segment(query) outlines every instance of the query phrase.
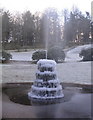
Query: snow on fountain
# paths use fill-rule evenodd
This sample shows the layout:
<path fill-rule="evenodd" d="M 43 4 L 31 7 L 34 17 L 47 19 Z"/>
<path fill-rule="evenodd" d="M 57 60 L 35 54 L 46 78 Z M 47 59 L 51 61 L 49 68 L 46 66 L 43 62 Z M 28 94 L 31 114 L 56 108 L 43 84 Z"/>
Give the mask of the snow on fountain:
<path fill-rule="evenodd" d="M 28 93 L 28 95 L 29 99 L 33 102 L 32 103 L 50 104 L 49 103 L 53 104 L 51 103 L 56 103 L 60 101 L 62 97 L 64 97 L 63 91 L 62 90 L 62 86 L 61 86 L 59 81 L 57 77 L 56 70 L 56 62 L 52 60 L 42 59 L 38 61 L 37 66 L 38 64 L 38 69 L 36 73 L 36 81 L 35 79 L 34 83 L 31 88 L 31 92 Z"/>

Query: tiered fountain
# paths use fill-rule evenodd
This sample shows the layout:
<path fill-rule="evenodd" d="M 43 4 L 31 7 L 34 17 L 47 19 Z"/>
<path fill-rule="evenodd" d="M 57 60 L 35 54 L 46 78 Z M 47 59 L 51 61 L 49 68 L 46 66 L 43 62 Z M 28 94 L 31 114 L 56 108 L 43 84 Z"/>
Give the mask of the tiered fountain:
<path fill-rule="evenodd" d="M 61 86 L 59 81 L 57 77 L 56 70 L 56 62 L 52 60 L 48 60 L 47 57 L 47 52 L 50 38 L 49 40 L 49 24 L 50 26 L 49 22 L 48 17 L 49 16 L 46 16 L 44 21 L 45 22 L 44 25 L 45 35 L 44 33 L 45 38 L 45 42 L 46 54 L 46 59 L 42 59 L 38 61 L 37 66 L 38 64 L 38 68 L 36 74 L 36 79 L 33 85 L 32 84 L 31 92 L 28 93 L 29 98 L 32 102 L 33 103 L 46 104 L 50 104 L 60 102 L 60 101 L 64 96 L 63 92 L 62 91 L 62 86 Z M 47 17 L 47 20 L 46 18 Z"/>
<path fill-rule="evenodd" d="M 36 73 L 36 79 L 33 85 L 32 84 L 31 92 L 28 93 L 29 99 L 31 99 L 32 103 L 47 104 L 57 103 L 61 101 L 62 97 L 64 97 L 64 95 L 62 91 L 62 86 L 61 86 L 59 81 L 57 77 L 56 70 L 56 62 L 52 60 L 42 59 L 38 61 L 37 66 L 38 64 L 38 69 Z"/>

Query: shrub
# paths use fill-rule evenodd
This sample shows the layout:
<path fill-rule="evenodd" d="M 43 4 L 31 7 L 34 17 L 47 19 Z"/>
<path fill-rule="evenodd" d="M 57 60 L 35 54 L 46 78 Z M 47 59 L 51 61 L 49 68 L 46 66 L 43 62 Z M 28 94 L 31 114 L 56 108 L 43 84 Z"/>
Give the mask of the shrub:
<path fill-rule="evenodd" d="M 39 50 L 35 52 L 32 54 L 32 59 L 38 61 L 40 59 L 45 59 L 46 57 L 46 51 L 42 50 Z"/>
<path fill-rule="evenodd" d="M 65 54 L 63 50 L 61 48 L 57 47 L 52 47 L 54 48 L 50 48 L 47 53 L 47 59 L 51 59 L 56 61 L 58 64 L 59 61 L 63 62 L 65 58 Z M 32 59 L 38 61 L 40 59 L 45 59 L 46 57 L 46 51 L 44 50 L 39 50 L 35 52 L 34 52 L 32 56 Z"/>
<path fill-rule="evenodd" d="M 58 62 L 63 62 L 65 59 L 65 54 L 63 50 L 62 49 L 62 48 L 55 46 L 57 47 L 53 47 L 48 50 L 48 58 L 51 59 L 55 60 L 58 64 Z"/>
<path fill-rule="evenodd" d="M 8 62 L 11 58 L 12 60 L 12 55 L 11 54 L 4 51 L 2 51 L 1 54 L 1 59 L 2 63 Z"/>
<path fill-rule="evenodd" d="M 93 61 L 93 48 L 89 48 L 87 49 L 83 49 L 79 54 L 80 57 L 83 57 L 82 61 Z"/>

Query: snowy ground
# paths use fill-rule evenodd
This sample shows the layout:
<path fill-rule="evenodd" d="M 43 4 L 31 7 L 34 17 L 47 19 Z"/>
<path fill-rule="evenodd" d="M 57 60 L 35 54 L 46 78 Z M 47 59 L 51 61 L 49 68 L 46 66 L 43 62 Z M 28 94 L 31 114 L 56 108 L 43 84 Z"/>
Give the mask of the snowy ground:
<path fill-rule="evenodd" d="M 35 53 L 35 50 L 30 50 L 32 51 L 24 52 L 10 52 L 12 55 L 12 60 L 19 61 L 31 61 L 32 59 L 32 55 L 34 51 Z"/>
<path fill-rule="evenodd" d="M 73 49 L 72 49 L 66 53 L 66 56 L 65 63 L 63 63 L 57 64 L 57 73 L 59 78 L 61 82 L 72 83 L 76 83 L 91 84 L 91 62 L 76 62 L 78 61 L 82 59 L 82 58 L 79 57 L 79 52 L 83 49 L 85 49 L 92 46 L 90 45 L 83 45 L 85 46 L 80 46 Z M 24 63 L 26 62 L 22 63 L 20 61 L 20 64 L 16 63 L 10 64 L 5 64 L 1 65 L 0 63 L 0 67 L 2 70 L 2 81 L 0 81 L 4 83 L 9 82 L 27 82 L 34 81 L 35 79 L 35 74 L 37 67 L 37 65 L 36 64 Z M 33 49 L 33 51 L 25 52 L 12 52 L 13 58 L 13 60 L 22 61 L 31 61 L 31 56 L 34 51 Z"/>
<path fill-rule="evenodd" d="M 85 45 L 79 46 L 70 50 L 66 53 L 66 56 L 65 61 L 68 62 L 78 61 L 82 59 L 82 58 L 79 57 L 79 54 L 82 49 L 86 49 L 92 46 L 93 48 L 93 44 L 91 45 L 90 43 L 89 45 Z M 31 61 L 32 59 L 32 55 L 34 51 L 35 53 L 35 50 L 30 50 L 32 51 L 24 52 L 10 52 L 12 55 L 12 60 L 19 61 Z"/>
<path fill-rule="evenodd" d="M 60 81 L 60 82 L 71 83 L 76 83 L 87 84 L 91 84 L 91 62 L 75 62 L 71 63 L 67 63 L 57 64 L 57 71 L 58 77 Z M 26 64 L 28 63 L 24 64 L 26 63 L 19 64 L 16 63 L 12 64 L 7 64 L 3 65 L 2 70 L 2 82 L 4 83 L 9 82 L 7 83 L 14 82 L 30 82 L 35 80 L 35 73 L 37 69 L 37 65 L 35 64 L 28 64 L 30 63 Z M 1 64 L 0 66 L 1 68 Z"/>
<path fill-rule="evenodd" d="M 74 61 L 79 61 L 83 59 L 79 57 L 79 52 L 80 54 L 81 50 L 86 49 L 92 47 L 93 47 L 93 44 L 87 44 L 89 45 L 84 45 L 76 47 L 68 51 L 66 55 L 65 61 L 68 62 L 74 62 L 72 61 L 76 62 Z"/>
<path fill-rule="evenodd" d="M 12 117 L 18 118 L 22 117 L 31 118 L 31 117 L 35 118 L 37 114 L 37 118 L 45 117 L 45 119 L 48 114 L 50 116 L 48 117 L 59 118 L 74 118 L 72 117 L 79 118 L 77 117 L 84 118 L 90 118 L 91 114 L 91 94 L 85 94 L 84 92 L 83 96 L 81 93 L 76 93 L 74 97 L 70 101 L 59 104 L 57 104 L 50 106 L 40 106 L 40 109 L 39 106 L 34 106 L 36 107 L 23 105 L 12 103 L 7 96 L 3 96 L 5 97 L 3 101 L 3 117 L 10 118 L 14 118 Z M 56 66 L 58 78 L 59 78 L 60 82 L 71 83 L 87 84 L 91 84 L 91 62 L 77 62 L 82 58 L 79 58 L 79 53 L 83 47 L 86 48 L 87 46 L 80 46 L 67 52 L 66 56 L 65 63 L 61 63 Z M 28 62 L 24 62 L 31 60 L 31 56 L 33 51 L 29 51 L 31 52 L 12 52 L 13 58 L 13 60 L 21 61 L 25 61 L 23 62 L 18 62 L 20 63 L 15 62 L 10 64 L 5 64 L 1 65 L 0 63 L 0 69 L 2 72 L 2 81 L 0 81 L 0 82 L 5 83 L 9 83 L 26 82 L 30 82 L 35 80 L 35 73 L 37 69 L 37 65 L 35 64 L 31 64 Z M 88 44 L 88 48 L 89 46 Z M 71 91 L 70 92 L 71 94 Z M 24 113 L 26 114 L 23 114 Z"/>

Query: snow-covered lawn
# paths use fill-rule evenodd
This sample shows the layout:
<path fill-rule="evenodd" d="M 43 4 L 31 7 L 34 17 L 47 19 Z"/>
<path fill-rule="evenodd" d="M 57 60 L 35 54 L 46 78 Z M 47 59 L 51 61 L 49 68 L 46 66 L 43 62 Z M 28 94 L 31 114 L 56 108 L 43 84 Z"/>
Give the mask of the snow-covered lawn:
<path fill-rule="evenodd" d="M 35 53 L 35 50 L 31 50 L 33 51 L 25 52 L 10 52 L 12 55 L 12 60 L 19 61 L 31 61 L 32 59 L 32 55 L 34 51 Z"/>
<path fill-rule="evenodd" d="M 81 56 L 80 58 L 79 56 L 79 52 L 80 54 L 81 50 L 86 49 L 93 47 L 93 44 L 86 44 L 88 45 L 84 45 L 78 46 L 70 50 L 66 53 L 66 56 L 65 61 L 68 62 L 72 62 L 75 61 L 73 62 L 78 61 L 82 60 Z"/>
<path fill-rule="evenodd" d="M 91 62 L 72 62 L 74 63 L 69 63 L 57 64 L 57 70 L 58 76 L 61 82 L 64 81 L 62 82 L 70 83 L 74 83 L 87 84 L 91 84 L 92 80 L 91 82 Z"/>
<path fill-rule="evenodd" d="M 82 45 L 84 46 L 79 46 L 73 49 L 69 50 L 66 54 L 65 63 L 63 63 L 57 64 L 57 71 L 58 77 L 61 82 L 72 83 L 76 83 L 91 84 L 91 62 L 76 62 L 78 61 L 82 59 L 82 58 L 79 57 L 79 53 L 82 49 L 86 49 L 92 46 L 90 45 Z M 37 65 L 36 64 L 24 63 L 26 62 L 22 63 L 20 61 L 20 64 L 16 63 L 12 64 L 5 64 L 1 65 L 0 63 L 0 68 L 2 68 L 2 81 L 3 83 L 10 82 L 27 82 L 34 81 L 35 79 L 35 74 L 37 67 Z M 31 61 L 31 57 L 33 52 L 35 51 L 33 49 L 32 51 L 26 52 L 11 52 L 11 53 L 13 56 L 13 60 L 22 61 Z"/>
<path fill-rule="evenodd" d="M 90 44 L 85 45 L 79 46 L 70 50 L 66 53 L 66 57 L 65 60 L 66 62 L 70 62 L 82 60 L 83 59 L 79 57 L 79 54 L 82 49 L 86 49 L 92 47 L 93 47 L 93 43 L 92 45 Z M 34 51 L 35 53 L 35 50 L 30 50 L 32 51 L 24 52 L 10 52 L 12 55 L 12 60 L 19 61 L 31 61 L 32 59 L 32 55 Z"/>
<path fill-rule="evenodd" d="M 87 84 L 91 84 L 91 62 L 74 62 L 72 63 L 63 63 L 57 64 L 57 71 L 58 77 L 61 82 L 70 83 L 76 83 Z M 35 74 L 37 69 L 37 65 L 35 64 L 28 64 L 30 63 L 26 64 L 25 63 L 19 64 L 15 63 L 13 64 L 4 64 L 2 68 L 2 81 L 3 83 L 16 82 L 30 82 L 35 80 L 36 78 L 35 79 Z M 1 64 L 0 66 L 1 68 Z"/>

